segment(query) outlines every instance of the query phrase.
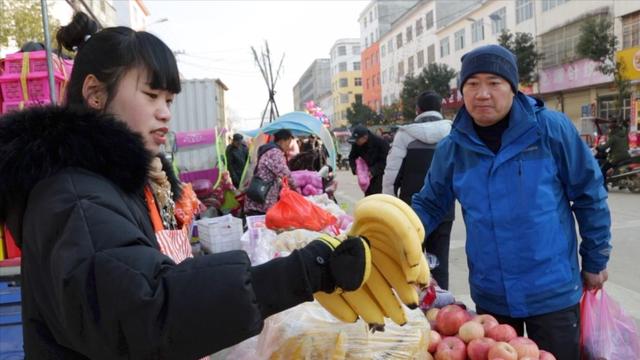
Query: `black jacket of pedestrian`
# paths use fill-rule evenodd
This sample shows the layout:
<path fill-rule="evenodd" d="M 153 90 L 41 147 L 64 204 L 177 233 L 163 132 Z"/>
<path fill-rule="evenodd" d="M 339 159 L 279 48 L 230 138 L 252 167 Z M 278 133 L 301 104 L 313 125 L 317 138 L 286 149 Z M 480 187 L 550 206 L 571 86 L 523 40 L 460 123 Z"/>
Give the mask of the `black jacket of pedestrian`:
<path fill-rule="evenodd" d="M 141 137 L 110 116 L 84 111 L 59 108 L 37 108 L 0 117 L 0 222 L 5 222 L 22 249 L 22 314 L 25 352 L 30 359 L 195 359 L 215 352 L 261 332 L 264 319 L 272 314 L 312 299 L 314 277 L 306 274 L 302 252 L 253 267 L 245 252 L 237 251 L 194 257 L 177 264 L 161 253 L 150 221 L 143 194 L 151 155 L 146 151 Z"/>
<path fill-rule="evenodd" d="M 358 157 L 362 157 L 368 165 L 371 176 L 370 185 L 366 192 L 367 195 L 378 193 L 381 193 L 382 189 L 382 179 L 384 172 L 387 157 L 390 147 L 387 141 L 369 131 L 368 134 L 368 139 L 366 143 L 360 146 L 355 143 L 352 146 L 349 156 L 349 163 L 353 174 L 356 174 L 356 160 Z"/>
<path fill-rule="evenodd" d="M 240 146 L 237 147 L 233 144 L 229 144 L 226 149 L 227 166 L 233 185 L 237 188 L 239 188 L 240 183 L 247 159 L 248 155 L 248 148 L 244 143 L 240 143 Z"/>

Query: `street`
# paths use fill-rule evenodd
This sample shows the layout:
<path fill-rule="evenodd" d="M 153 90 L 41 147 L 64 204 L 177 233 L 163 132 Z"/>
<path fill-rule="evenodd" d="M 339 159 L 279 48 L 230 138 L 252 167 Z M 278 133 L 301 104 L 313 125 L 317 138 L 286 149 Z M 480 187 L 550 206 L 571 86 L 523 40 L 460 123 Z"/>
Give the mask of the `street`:
<path fill-rule="evenodd" d="M 605 289 L 611 297 L 618 301 L 627 313 L 634 318 L 639 329 L 640 325 L 640 255 L 640 194 L 634 194 L 627 191 L 610 191 L 609 196 L 609 205 L 612 216 L 612 240 L 613 250 L 608 266 L 609 279 L 605 285 Z M 456 207 L 456 218 L 454 222 L 451 236 L 450 263 L 450 291 L 455 295 L 456 299 L 461 301 L 473 309 L 473 303 L 469 294 L 469 288 L 467 280 L 468 274 L 465 251 L 465 228 L 459 203 Z M 338 183 L 336 198 L 350 213 L 353 208 L 353 204 L 364 196 L 357 184 L 356 177 L 352 175 L 350 171 L 338 171 L 336 176 Z"/>

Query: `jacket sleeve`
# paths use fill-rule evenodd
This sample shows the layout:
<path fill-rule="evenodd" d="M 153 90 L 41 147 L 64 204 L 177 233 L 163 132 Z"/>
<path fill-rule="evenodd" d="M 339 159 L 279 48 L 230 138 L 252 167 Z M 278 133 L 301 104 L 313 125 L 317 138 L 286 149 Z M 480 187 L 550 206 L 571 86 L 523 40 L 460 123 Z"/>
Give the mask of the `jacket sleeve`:
<path fill-rule="evenodd" d="M 450 148 L 452 144 L 450 140 L 445 139 L 437 145 L 430 168 L 425 179 L 425 183 L 421 190 L 412 196 L 412 208 L 419 216 L 425 228 L 427 235 L 437 228 L 443 218 L 447 215 L 454 204 L 455 198 L 452 185 L 453 177 L 453 152 Z"/>
<path fill-rule="evenodd" d="M 403 130 L 399 130 L 395 137 L 387 157 L 382 183 L 382 191 L 384 194 L 395 195 L 394 185 L 403 161 L 406 155 L 409 136 Z"/>
<path fill-rule="evenodd" d="M 355 159 L 359 156 L 359 152 L 358 152 L 355 144 L 352 144 L 351 150 L 349 154 L 349 164 L 353 175 L 356 175 L 356 164 Z"/>
<path fill-rule="evenodd" d="M 375 154 L 374 163 L 370 167 L 370 172 L 372 177 L 381 176 L 383 175 L 386 166 L 386 162 L 389 151 L 389 145 L 384 139 L 378 138 L 375 143 L 375 149 L 376 153 Z"/>
<path fill-rule="evenodd" d="M 594 157 L 580 137 L 576 129 L 571 122 L 564 114 L 549 114 L 556 117 L 547 122 L 551 139 L 552 150 L 558 165 L 559 176 L 563 184 L 565 193 L 572 204 L 572 208 L 579 226 L 580 235 L 582 239 L 579 252 L 582 258 L 582 270 L 592 273 L 598 273 L 606 268 L 611 249 L 610 241 L 611 235 L 610 231 L 611 223 L 610 213 L 607 203 L 607 194 L 604 188 L 602 175 Z"/>
<path fill-rule="evenodd" d="M 158 358 L 177 359 L 199 358 L 260 333 L 264 317 L 313 298 L 305 276 L 300 276 L 303 266 L 295 256 L 272 264 L 272 270 L 253 269 L 245 252 L 237 251 L 190 258 L 177 265 L 155 248 L 130 215 L 127 207 L 117 200 L 119 193 L 83 194 L 63 189 L 51 189 L 32 206 L 31 216 L 40 216 L 38 231 L 33 233 L 34 246 L 26 246 L 25 258 L 40 259 L 42 266 L 33 266 L 42 284 L 33 290 L 36 302 L 62 345 L 80 352 L 90 358 L 101 359 L 131 358 L 136 359 Z M 279 289 L 279 298 L 259 297 L 252 282 L 257 276 L 265 287 Z M 51 234 L 57 234 L 55 241 L 51 241 Z"/>

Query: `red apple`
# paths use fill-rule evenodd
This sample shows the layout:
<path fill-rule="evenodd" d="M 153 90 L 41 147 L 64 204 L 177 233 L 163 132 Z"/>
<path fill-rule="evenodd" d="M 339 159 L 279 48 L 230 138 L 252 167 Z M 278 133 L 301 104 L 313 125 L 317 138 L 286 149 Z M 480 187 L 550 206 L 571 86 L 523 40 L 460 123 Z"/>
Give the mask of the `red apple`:
<path fill-rule="evenodd" d="M 509 341 L 509 344 L 516 349 L 519 358 L 528 357 L 535 358 L 533 359 L 538 359 L 540 355 L 539 349 L 536 343 L 532 340 L 528 338 L 524 337 L 517 337 Z"/>
<path fill-rule="evenodd" d="M 467 354 L 470 360 L 487 360 L 489 349 L 497 342 L 490 338 L 484 337 L 477 339 L 471 340 L 467 346 Z"/>
<path fill-rule="evenodd" d="M 488 360 L 504 359 L 505 360 L 518 360 L 518 354 L 514 348 L 506 342 L 498 342 L 493 345 L 490 349 L 488 353 Z"/>
<path fill-rule="evenodd" d="M 489 314 L 480 314 L 482 315 L 478 315 L 471 320 L 481 323 L 483 326 L 486 334 L 489 329 L 498 325 L 499 323 L 494 316 L 493 316 Z"/>
<path fill-rule="evenodd" d="M 513 327 L 507 324 L 500 324 L 493 327 L 488 331 L 486 335 L 491 338 L 497 341 L 509 342 L 511 340 L 517 337 L 517 333 Z"/>
<path fill-rule="evenodd" d="M 556 358 L 553 354 L 549 352 L 544 350 L 540 350 L 539 360 L 556 360 Z"/>
<path fill-rule="evenodd" d="M 429 338 L 428 352 L 433 353 L 435 352 L 438 345 L 442 339 L 440 334 L 436 331 L 430 329 Z"/>
<path fill-rule="evenodd" d="M 442 334 L 440 335 L 449 336 L 456 335 L 461 325 L 468 321 L 470 317 L 469 313 L 461 307 L 457 305 L 448 305 L 440 309 L 436 317 L 436 326 L 437 330 Z"/>
<path fill-rule="evenodd" d="M 466 346 L 462 340 L 454 336 L 450 336 L 442 339 L 437 347 L 435 355 L 435 360 L 466 360 Z"/>
<path fill-rule="evenodd" d="M 484 329 L 482 325 L 478 322 L 470 321 L 465 322 L 460 328 L 458 332 L 458 337 L 464 341 L 465 343 L 469 343 L 471 340 L 480 338 L 484 337 Z"/>

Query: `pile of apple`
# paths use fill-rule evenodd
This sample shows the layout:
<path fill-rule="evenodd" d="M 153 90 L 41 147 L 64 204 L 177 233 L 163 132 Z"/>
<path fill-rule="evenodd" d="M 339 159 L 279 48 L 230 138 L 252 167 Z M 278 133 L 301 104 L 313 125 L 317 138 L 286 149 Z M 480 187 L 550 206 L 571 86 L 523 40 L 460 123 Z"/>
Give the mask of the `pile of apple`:
<path fill-rule="evenodd" d="M 426 316 L 432 326 L 429 337 L 429 343 L 427 359 L 434 360 L 540 360 L 555 360 L 555 356 L 545 350 L 540 350 L 535 342 L 528 338 L 518 336 L 514 328 L 507 324 L 499 324 L 495 317 L 487 314 L 473 316 L 460 306 L 454 304 L 446 306 L 440 309 L 434 308 L 428 310 Z"/>

